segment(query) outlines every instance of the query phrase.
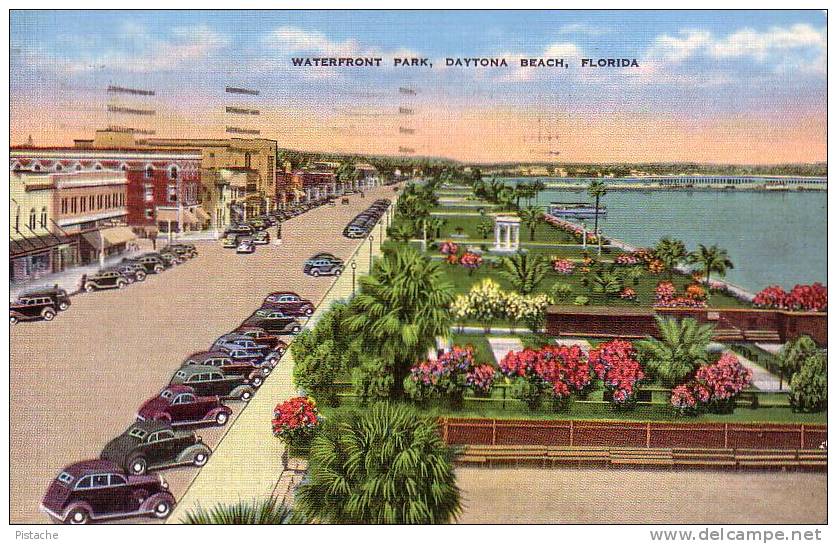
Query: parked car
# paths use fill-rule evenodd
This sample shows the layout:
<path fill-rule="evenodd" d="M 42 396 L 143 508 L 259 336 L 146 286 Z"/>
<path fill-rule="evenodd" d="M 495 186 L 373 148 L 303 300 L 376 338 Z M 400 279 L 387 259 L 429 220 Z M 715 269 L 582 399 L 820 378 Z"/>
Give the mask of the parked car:
<path fill-rule="evenodd" d="M 264 301 L 264 305 L 274 307 L 282 310 L 285 315 L 297 317 L 300 316 L 310 316 L 315 312 L 315 307 L 312 301 L 304 299 L 294 292 L 275 292 L 269 294 Z"/>
<path fill-rule="evenodd" d="M 303 272 L 307 275 L 317 277 L 323 275 L 330 275 L 339 276 L 342 272 L 344 265 L 343 260 L 338 258 L 333 255 L 326 253 L 322 253 L 314 256 L 307 260 L 304 265 Z"/>
<path fill-rule="evenodd" d="M 167 422 L 147 421 L 135 422 L 121 435 L 110 441 L 101 452 L 100 458 L 116 463 L 121 469 L 130 474 L 140 475 L 152 470 L 181 465 L 192 465 L 200 467 L 206 464 L 212 451 L 193 431 L 176 431 Z"/>
<path fill-rule="evenodd" d="M 268 365 L 261 365 L 262 358 L 260 352 L 256 356 L 248 359 L 235 359 L 228 353 L 214 346 L 210 351 L 201 352 L 191 355 L 183 362 L 182 367 L 198 365 L 213 366 L 217 368 L 221 368 L 226 374 L 237 374 L 249 378 L 255 387 L 261 386 L 263 378 L 269 374 L 271 369 Z"/>
<path fill-rule="evenodd" d="M 21 321 L 29 321 L 42 319 L 46 321 L 52 321 L 59 311 L 58 306 L 51 296 L 21 296 L 18 300 L 10 304 L 10 324 L 15 324 Z"/>
<path fill-rule="evenodd" d="M 268 366 L 268 368 L 274 368 L 284 353 L 284 349 L 278 351 L 257 342 L 249 336 L 235 333 L 229 333 L 216 340 L 211 349 L 216 349 L 225 353 L 235 361 L 244 362 L 253 362 L 254 364 Z M 269 369 L 265 374 L 269 373 Z"/>
<path fill-rule="evenodd" d="M 255 246 L 254 242 L 252 238 L 245 238 L 240 240 L 236 249 L 236 254 L 251 254 L 255 252 Z"/>
<path fill-rule="evenodd" d="M 195 390 L 195 394 L 203 396 L 216 395 L 223 399 L 238 399 L 246 402 L 250 400 L 254 394 L 257 387 L 246 377 L 234 374 L 227 374 L 222 370 L 213 366 L 204 365 L 185 366 L 176 371 L 171 380 L 169 385 L 187 385 Z"/>
<path fill-rule="evenodd" d="M 21 294 L 20 297 L 25 297 L 29 298 L 34 297 L 50 297 L 59 311 L 66 311 L 71 305 L 70 297 L 66 290 L 56 285 L 55 286 L 32 289 Z"/>
<path fill-rule="evenodd" d="M 137 421 L 155 420 L 164 421 L 174 426 L 194 425 L 205 423 L 213 423 L 222 426 L 226 424 L 233 411 L 221 402 L 219 397 L 215 395 L 207 396 L 199 396 L 192 387 L 181 385 L 170 385 L 159 394 L 145 402 L 140 408 L 137 414 Z"/>
<path fill-rule="evenodd" d="M 127 277 L 118 271 L 109 269 L 103 269 L 96 273 L 86 277 L 82 288 L 87 292 L 92 292 L 96 290 L 109 289 L 122 289 L 130 283 Z"/>
<path fill-rule="evenodd" d="M 266 245 L 270 243 L 270 234 L 266 230 L 262 230 L 255 233 L 252 238 L 252 243 L 259 245 Z"/>
<path fill-rule="evenodd" d="M 160 273 L 167 267 L 167 263 L 161 258 L 153 254 L 146 254 L 134 259 L 125 258 L 120 262 L 125 263 L 137 263 L 143 266 L 147 274 L 154 273 Z"/>
<path fill-rule="evenodd" d="M 145 269 L 143 266 L 137 263 L 120 263 L 106 268 L 105 270 L 110 270 L 115 271 L 125 276 L 129 283 L 140 282 L 145 280 L 147 276 Z"/>
<path fill-rule="evenodd" d="M 239 334 L 248 336 L 255 340 L 257 344 L 261 345 L 268 348 L 272 351 L 277 352 L 280 356 L 285 353 L 287 347 L 287 343 L 283 341 L 277 336 L 269 333 L 264 329 L 260 327 L 250 326 L 242 326 L 232 332 Z"/>
<path fill-rule="evenodd" d="M 160 255 L 163 260 L 169 263 L 170 266 L 178 265 L 181 264 L 187 260 L 186 256 L 182 256 L 175 252 L 171 249 L 167 247 L 160 250 L 157 254 Z"/>
<path fill-rule="evenodd" d="M 230 234 L 225 236 L 222 242 L 222 247 L 230 249 L 233 248 L 237 248 L 238 244 L 239 235 L 235 234 Z"/>
<path fill-rule="evenodd" d="M 266 221 L 262 218 L 255 218 L 249 221 L 249 225 L 256 231 L 265 229 L 268 225 Z"/>
<path fill-rule="evenodd" d="M 159 475 L 129 475 L 116 463 L 110 460 L 98 459 L 79 462 L 65 467 L 50 485 L 40 505 L 41 509 L 58 522 L 73 524 L 84 524 L 91 521 L 149 515 L 162 520 L 170 515 L 176 500 L 168 490 L 168 483 Z"/>
<path fill-rule="evenodd" d="M 350 225 L 345 228 L 344 232 L 344 236 L 354 239 L 360 238 L 364 238 L 368 234 L 368 230 L 362 227 L 354 225 Z"/>
<path fill-rule="evenodd" d="M 262 310 L 258 310 L 242 323 L 243 326 L 254 326 L 262 328 L 270 333 L 283 335 L 298 334 L 301 330 L 301 325 L 297 319 L 284 316 L 281 311 L 269 311 L 258 314 Z"/>
<path fill-rule="evenodd" d="M 225 237 L 230 234 L 241 235 L 252 235 L 254 231 L 253 227 L 247 224 L 238 224 L 228 227 L 224 232 Z"/>
<path fill-rule="evenodd" d="M 163 252 L 172 252 L 179 256 L 183 259 L 190 259 L 198 255 L 196 248 L 193 244 L 176 243 L 174 244 L 168 245 L 161 250 Z"/>

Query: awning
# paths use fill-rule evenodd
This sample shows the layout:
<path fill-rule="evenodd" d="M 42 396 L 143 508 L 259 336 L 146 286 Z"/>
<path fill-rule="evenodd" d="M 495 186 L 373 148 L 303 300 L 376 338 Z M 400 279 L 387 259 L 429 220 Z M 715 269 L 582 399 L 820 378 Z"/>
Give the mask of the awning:
<path fill-rule="evenodd" d="M 103 240 L 105 248 L 123 244 L 136 239 L 136 236 L 130 228 L 125 226 L 112 227 L 91 232 L 84 233 L 83 236 L 88 243 L 97 250 L 101 250 Z"/>
<path fill-rule="evenodd" d="M 187 209 L 183 209 L 182 212 L 183 216 L 182 217 L 183 223 L 193 225 L 199 224 L 200 222 L 194 214 Z"/>
<path fill-rule="evenodd" d="M 37 253 L 74 242 L 74 239 L 61 236 L 47 235 L 36 236 L 25 238 L 9 238 L 9 244 L 10 258 L 14 258 L 32 253 Z"/>
<path fill-rule="evenodd" d="M 166 223 L 171 222 L 173 225 L 178 223 L 178 209 L 165 209 L 157 208 L 157 217 L 156 219 L 157 223 Z M 182 222 L 185 224 L 197 224 L 201 222 L 187 209 L 183 208 L 181 211 L 182 215 Z"/>
<path fill-rule="evenodd" d="M 199 206 L 194 209 L 196 217 L 202 222 L 205 222 L 210 220 L 211 218 L 209 214 L 200 206 Z"/>

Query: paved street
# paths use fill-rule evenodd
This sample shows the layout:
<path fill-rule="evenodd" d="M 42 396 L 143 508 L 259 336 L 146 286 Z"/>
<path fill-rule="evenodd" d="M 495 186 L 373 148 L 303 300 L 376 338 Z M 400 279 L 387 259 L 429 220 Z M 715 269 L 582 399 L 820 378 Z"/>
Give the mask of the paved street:
<path fill-rule="evenodd" d="M 51 322 L 22 323 L 11 328 L 11 450 L 10 454 L 11 482 L 10 515 L 13 523 L 44 523 L 49 519 L 36 509 L 47 486 L 64 465 L 97 456 L 106 442 L 122 432 L 133 421 L 137 406 L 163 388 L 182 360 L 191 353 L 207 349 L 216 337 L 234 328 L 258 306 L 267 292 L 287 289 L 318 302 L 332 283 L 332 278 L 305 277 L 301 271 L 304 260 L 317 251 L 329 251 L 345 258 L 363 241 L 346 239 L 340 235 L 346 223 L 378 197 L 394 198 L 390 186 L 367 191 L 365 199 L 353 194 L 350 205 L 318 208 L 284 223 L 282 245 L 259 246 L 255 255 L 238 255 L 215 242 L 196 243 L 200 257 L 125 289 L 74 296 L 72 307 Z M 163 472 L 177 499 L 195 477 L 198 469 L 186 468 Z M 231 425 L 201 430 L 197 431 L 213 448 Z M 358 272 L 365 272 L 369 263 L 358 263 Z"/>

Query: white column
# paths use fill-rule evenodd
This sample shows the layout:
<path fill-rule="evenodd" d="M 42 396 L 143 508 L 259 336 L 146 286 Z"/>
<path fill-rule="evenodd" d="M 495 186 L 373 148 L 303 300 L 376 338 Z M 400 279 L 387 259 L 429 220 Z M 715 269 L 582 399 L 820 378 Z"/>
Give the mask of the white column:
<path fill-rule="evenodd" d="M 499 223 L 495 223 L 495 248 L 500 248 L 500 225 Z"/>
<path fill-rule="evenodd" d="M 514 225 L 513 240 L 513 248 L 515 249 L 519 248 L 520 242 L 520 226 L 518 225 Z"/>
<path fill-rule="evenodd" d="M 505 247 L 508 249 L 512 248 L 511 247 L 511 225 L 506 223 L 505 228 Z"/>

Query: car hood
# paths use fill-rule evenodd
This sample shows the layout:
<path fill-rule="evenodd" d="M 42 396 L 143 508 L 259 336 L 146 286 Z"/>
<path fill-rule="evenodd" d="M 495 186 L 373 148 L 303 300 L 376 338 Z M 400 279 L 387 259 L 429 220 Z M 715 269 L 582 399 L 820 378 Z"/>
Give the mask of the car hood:
<path fill-rule="evenodd" d="M 65 503 L 71 492 L 70 488 L 56 479 L 54 479 L 48 488 L 46 493 L 42 501 L 42 505 L 49 510 L 57 514 L 61 514 L 64 507 Z"/>
<path fill-rule="evenodd" d="M 141 442 L 137 438 L 125 435 L 121 435 L 108 443 L 102 451 L 100 458 L 112 461 L 120 465 L 124 465 L 126 458 L 136 447 Z"/>

